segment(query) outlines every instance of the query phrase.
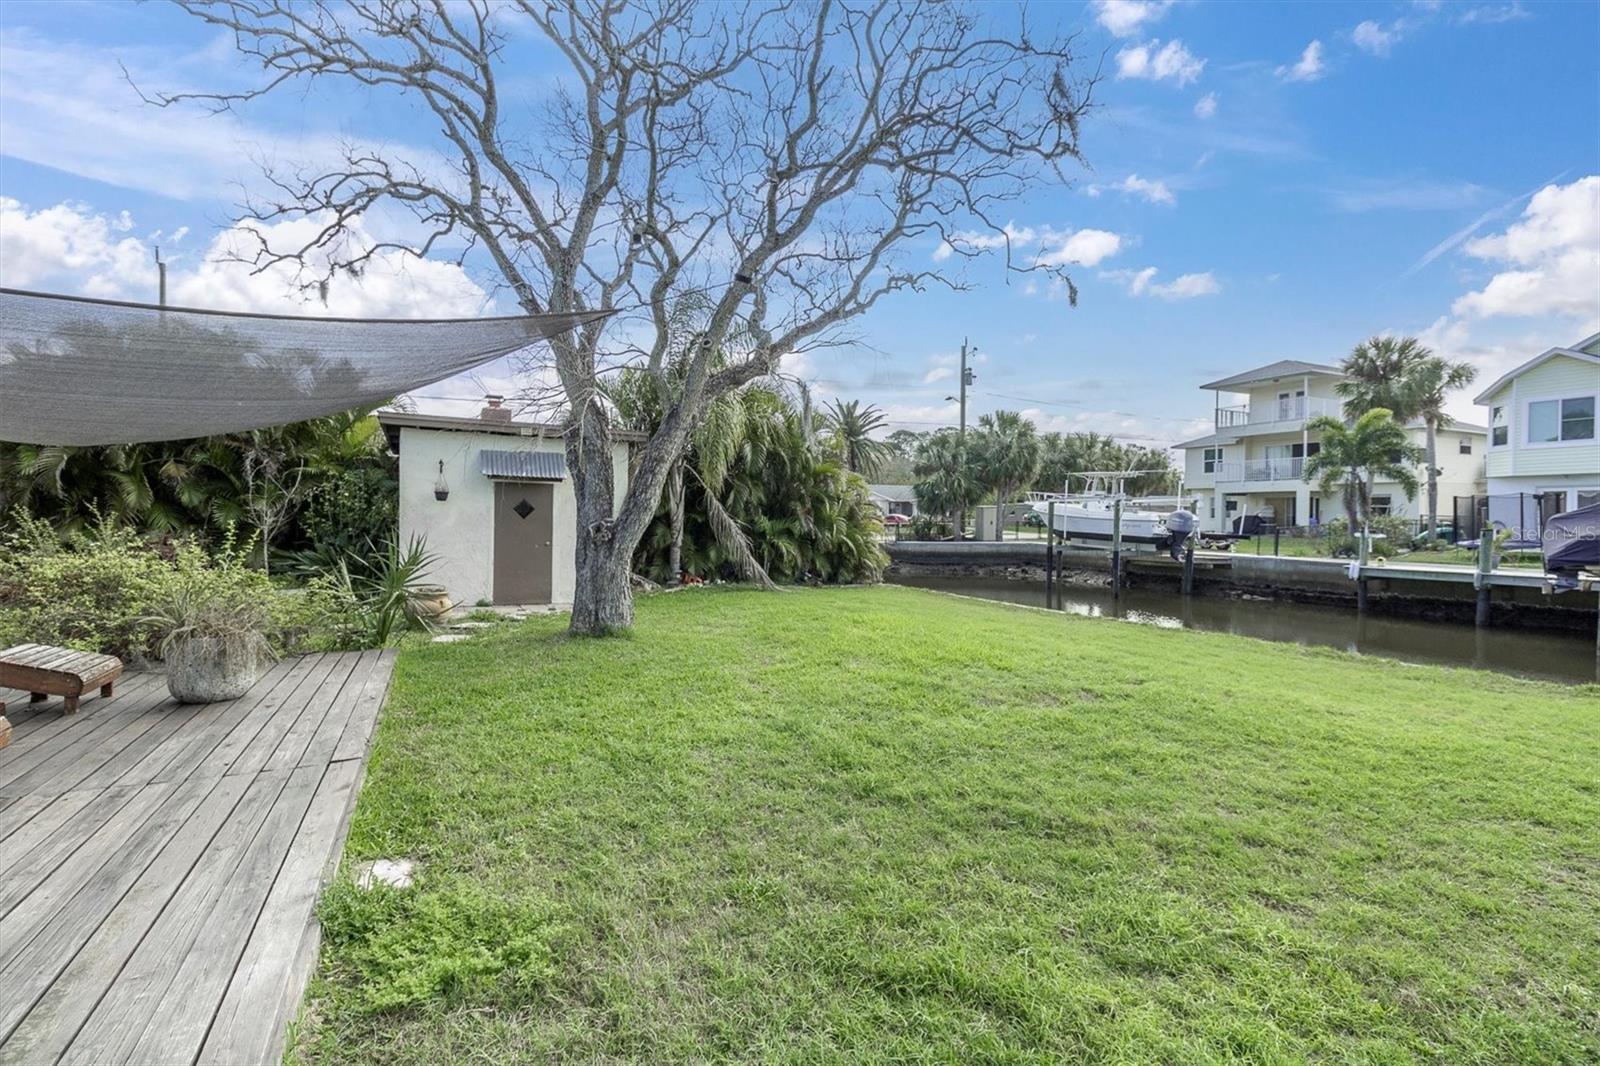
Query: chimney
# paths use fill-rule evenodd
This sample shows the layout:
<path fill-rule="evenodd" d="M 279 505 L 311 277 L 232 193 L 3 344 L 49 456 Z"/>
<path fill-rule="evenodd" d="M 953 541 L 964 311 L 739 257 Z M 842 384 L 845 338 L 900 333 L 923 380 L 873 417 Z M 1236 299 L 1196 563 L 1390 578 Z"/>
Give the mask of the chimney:
<path fill-rule="evenodd" d="M 495 394 L 490 394 L 485 396 L 485 405 L 480 412 L 480 419 L 485 422 L 508 423 L 512 422 L 512 411 L 503 405 L 503 396 Z"/>

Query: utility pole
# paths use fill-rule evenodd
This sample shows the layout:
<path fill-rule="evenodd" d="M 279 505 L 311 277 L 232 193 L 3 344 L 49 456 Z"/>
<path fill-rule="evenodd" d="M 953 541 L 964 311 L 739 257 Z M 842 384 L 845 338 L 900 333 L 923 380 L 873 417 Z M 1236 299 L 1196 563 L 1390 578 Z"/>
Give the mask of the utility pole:
<path fill-rule="evenodd" d="M 967 391 L 974 378 L 973 371 L 968 367 L 969 345 L 964 337 L 961 352 L 959 400 L 959 436 L 964 439 L 967 421 Z M 975 355 L 977 350 L 974 346 L 970 351 Z"/>

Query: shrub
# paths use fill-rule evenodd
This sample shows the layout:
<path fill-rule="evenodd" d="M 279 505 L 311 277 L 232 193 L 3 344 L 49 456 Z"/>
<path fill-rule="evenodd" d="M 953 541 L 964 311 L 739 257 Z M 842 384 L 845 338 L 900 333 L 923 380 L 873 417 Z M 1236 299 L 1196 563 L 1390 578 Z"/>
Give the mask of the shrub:
<path fill-rule="evenodd" d="M 369 647 L 387 643 L 399 629 L 393 606 L 381 607 L 371 578 L 327 577 L 302 588 L 279 587 L 263 572 L 247 564 L 256 542 L 238 543 L 228 532 L 210 552 L 197 541 L 151 540 L 116 522 L 101 519 L 65 541 L 43 520 L 17 514 L 0 537 L 0 647 L 23 642 L 54 644 L 129 658 L 155 654 L 160 637 L 182 623 L 175 620 L 205 613 L 211 622 L 257 630 L 273 652 L 285 653 L 312 648 Z M 402 606 L 416 575 L 412 573 L 400 582 Z"/>
<path fill-rule="evenodd" d="M 14 513 L 10 529 L 0 535 L 0 647 L 22 642 L 52 644 L 126 657 L 150 651 L 150 611 L 174 565 L 136 532 L 101 518 L 72 540 L 64 543 L 44 520 Z"/>
<path fill-rule="evenodd" d="M 344 468 L 310 493 L 298 518 L 300 530 L 309 544 L 325 552 L 347 552 L 360 549 L 370 542 L 382 543 L 392 538 L 397 531 L 398 484 L 393 462 L 386 457 L 377 457 L 370 461 Z"/>
<path fill-rule="evenodd" d="M 943 517 L 929 514 L 918 514 L 912 520 L 909 526 L 911 540 L 937 540 L 952 537 L 952 523 Z"/>

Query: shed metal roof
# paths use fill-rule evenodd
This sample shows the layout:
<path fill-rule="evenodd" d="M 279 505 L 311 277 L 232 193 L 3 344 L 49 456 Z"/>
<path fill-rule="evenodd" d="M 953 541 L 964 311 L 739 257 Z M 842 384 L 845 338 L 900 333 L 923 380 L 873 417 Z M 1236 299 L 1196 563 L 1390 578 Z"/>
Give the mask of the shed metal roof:
<path fill-rule="evenodd" d="M 479 452 L 479 471 L 490 478 L 517 480 L 565 480 L 567 472 L 564 455 L 548 451 L 514 451 L 485 449 Z"/>

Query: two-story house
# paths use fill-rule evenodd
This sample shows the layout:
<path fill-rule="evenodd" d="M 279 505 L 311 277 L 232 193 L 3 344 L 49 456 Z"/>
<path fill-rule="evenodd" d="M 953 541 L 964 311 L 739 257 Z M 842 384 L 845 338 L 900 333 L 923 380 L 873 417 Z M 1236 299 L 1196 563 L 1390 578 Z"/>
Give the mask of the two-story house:
<path fill-rule="evenodd" d="M 1239 516 L 1262 515 L 1280 526 L 1304 526 L 1341 516 L 1344 510 L 1337 490 L 1329 499 L 1302 478 L 1305 459 L 1320 450 L 1319 435 L 1307 425 L 1319 415 L 1341 416 L 1343 402 L 1334 387 L 1345 377 L 1338 366 L 1291 360 L 1282 360 L 1199 386 L 1214 393 L 1214 432 L 1176 446 L 1185 450 L 1185 494 L 1198 497 L 1201 529 L 1224 532 Z M 1440 517 L 1449 517 L 1452 497 L 1482 492 L 1486 428 L 1453 421 L 1436 436 Z M 1410 501 L 1397 483 L 1380 480 L 1373 487 L 1374 512 L 1417 518 L 1426 508 L 1424 490 Z M 1422 446 L 1426 431 L 1419 421 L 1406 428 L 1414 443 Z M 1426 481 L 1419 463 L 1418 482 Z"/>
<path fill-rule="evenodd" d="M 1500 377 L 1474 400 L 1488 410 L 1490 432 L 1486 468 L 1490 518 L 1498 518 L 1496 502 L 1526 496 L 1538 499 L 1541 512 L 1554 513 L 1600 502 L 1600 440 L 1596 434 L 1596 412 L 1600 402 L 1600 333 L 1569 347 L 1552 348 Z"/>

